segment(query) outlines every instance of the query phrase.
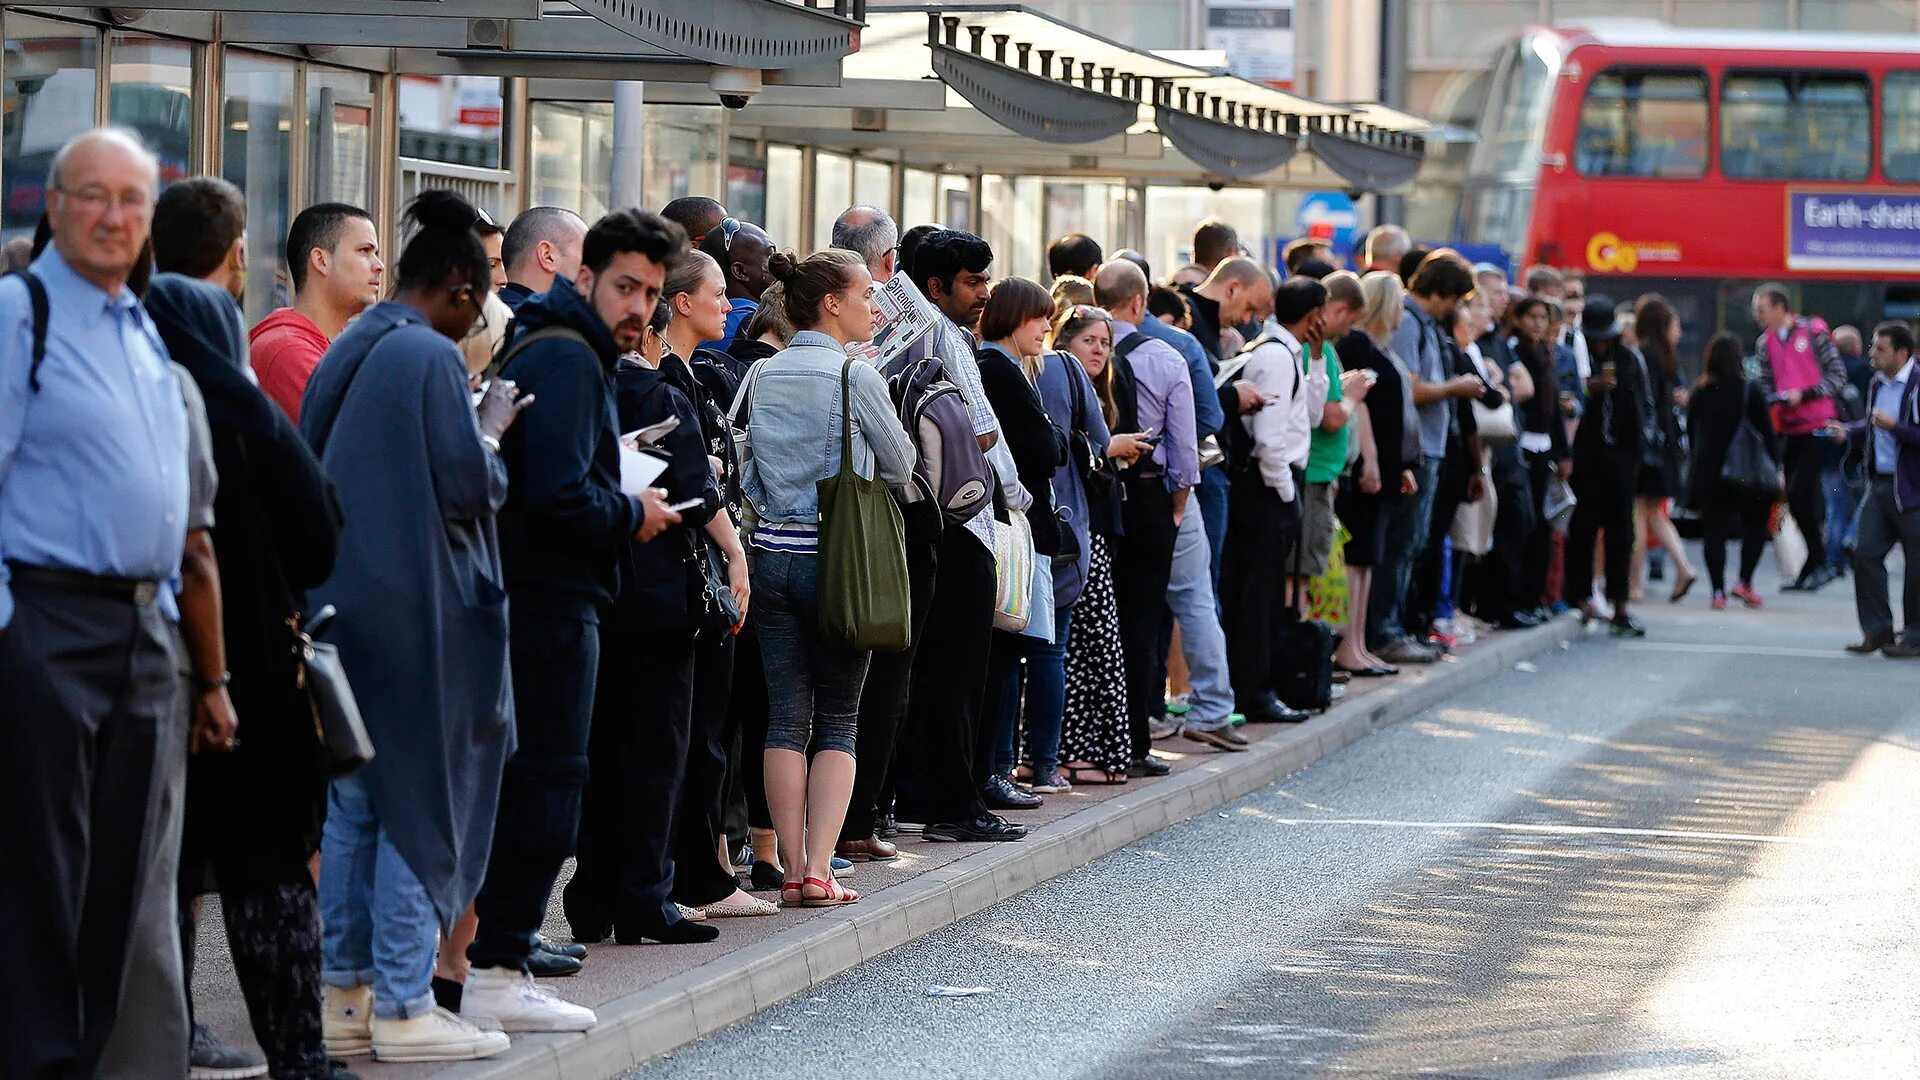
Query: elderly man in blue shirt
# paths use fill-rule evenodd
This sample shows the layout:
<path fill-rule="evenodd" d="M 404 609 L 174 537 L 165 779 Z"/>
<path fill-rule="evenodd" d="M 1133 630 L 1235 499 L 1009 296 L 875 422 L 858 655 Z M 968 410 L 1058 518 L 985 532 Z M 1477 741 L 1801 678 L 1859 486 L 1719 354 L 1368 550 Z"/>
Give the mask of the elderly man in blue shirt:
<path fill-rule="evenodd" d="M 179 383 L 155 328 L 126 283 L 148 235 L 158 184 L 157 163 L 132 135 L 109 129 L 77 135 L 56 154 L 48 179 L 52 244 L 29 268 L 47 297 L 43 351 L 36 344 L 34 301 L 23 278 L 0 280 L 0 687 L 0 800 L 10 837 L 8 866 L 0 878 L 0 945 L 22 974 L 0 987 L 0 1075 L 92 1076 L 114 1023 L 132 913 L 136 903 L 157 745 L 176 734 L 180 687 L 171 626 L 188 519 L 187 418 Z"/>

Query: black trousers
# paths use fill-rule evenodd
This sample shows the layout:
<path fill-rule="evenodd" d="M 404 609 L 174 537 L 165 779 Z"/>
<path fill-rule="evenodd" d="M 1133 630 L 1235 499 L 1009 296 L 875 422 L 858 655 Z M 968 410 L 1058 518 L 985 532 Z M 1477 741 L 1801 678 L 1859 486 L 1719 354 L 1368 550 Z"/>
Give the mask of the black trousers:
<path fill-rule="evenodd" d="M 321 926 L 314 882 L 304 866 L 280 883 L 264 883 L 255 876 L 230 875 L 236 883 L 220 888 L 221 913 L 236 974 L 246 1003 L 252 1030 L 276 1080 L 329 1080 L 334 1074 L 322 1040 L 321 1001 L 323 992 Z M 188 977 L 189 1000 L 197 928 L 192 901 L 194 890 L 183 890 L 180 908 L 181 939 Z"/>
<path fill-rule="evenodd" d="M 1532 519 L 1524 539 L 1524 554 L 1517 604 L 1522 609 L 1530 609 L 1546 602 L 1546 587 L 1551 565 L 1554 530 L 1544 511 L 1547 490 L 1551 479 L 1556 473 L 1556 464 L 1544 455 L 1527 454 L 1528 481 L 1527 496 Z"/>
<path fill-rule="evenodd" d="M 1474 466 L 1456 444 L 1451 448 L 1442 468 L 1425 540 L 1414 562 L 1401 623 L 1417 641 L 1425 641 L 1430 634 L 1440 600 L 1449 593 L 1451 582 L 1445 578 L 1446 554 L 1444 546 L 1459 508 L 1465 501 L 1466 488 Z"/>
<path fill-rule="evenodd" d="M 987 812 L 973 777 L 973 759 L 984 708 L 995 589 L 994 555 L 962 526 L 949 526 L 943 530 L 928 617 L 911 671 L 908 703 L 896 753 L 899 812 L 902 819 L 930 824 L 970 821 Z"/>
<path fill-rule="evenodd" d="M 744 810 L 744 824 L 753 829 L 772 830 L 773 825 L 766 795 L 763 752 L 767 736 L 769 710 L 762 657 L 758 639 L 750 618 L 735 638 L 734 675 L 728 701 L 730 724 L 736 731 L 738 774 L 737 787 Z"/>
<path fill-rule="evenodd" d="M 1823 474 L 1831 467 L 1836 451 L 1835 440 L 1811 435 L 1789 435 L 1783 441 L 1783 469 L 1786 481 L 1785 497 L 1789 509 L 1806 542 L 1808 554 L 1802 572 L 1802 578 L 1815 569 L 1826 565 L 1825 537 L 1827 505 Z"/>
<path fill-rule="evenodd" d="M 1873 476 L 1861 511 L 1853 559 L 1857 613 L 1864 636 L 1867 640 L 1893 639 L 1895 631 L 1888 596 L 1888 575 L 1884 560 L 1896 544 L 1902 549 L 1906 567 L 1902 595 L 1903 621 L 1902 635 L 1909 643 L 1920 641 L 1920 506 L 1900 513 L 1895 502 L 1894 482 L 1890 477 Z"/>
<path fill-rule="evenodd" d="M 910 647 L 898 653 L 873 653 L 861 695 L 856 746 L 858 764 L 848 810 L 840 837 L 842 843 L 872 839 L 893 781 L 895 745 L 907 711 L 913 670 L 927 626 L 934 595 L 941 535 L 936 526 L 917 525 L 909 518 L 906 547 L 910 594 Z M 982 722 L 980 729 L 991 728 L 993 724 Z"/>
<path fill-rule="evenodd" d="M 1516 446 L 1495 450 L 1493 475 L 1498 504 L 1491 551 L 1477 562 L 1465 579 L 1470 584 L 1463 589 L 1462 603 L 1484 619 L 1494 623 L 1538 605 L 1538 590 L 1530 596 L 1527 591 L 1527 566 L 1529 537 L 1538 514 L 1531 498 L 1531 483 L 1526 464 L 1518 457 L 1522 452 Z"/>
<path fill-rule="evenodd" d="M 1254 470 L 1234 477 L 1229 497 L 1229 516 L 1232 526 L 1226 536 L 1221 573 L 1221 601 L 1230 677 L 1239 711 L 1248 712 L 1273 689 L 1274 627 L 1282 611 L 1284 569 L 1281 556 L 1287 516 L 1284 503 Z"/>
<path fill-rule="evenodd" d="M 40 1079 L 92 1076 L 115 1023 L 132 920 L 143 879 L 142 852 L 159 737 L 173 732 L 180 690 L 171 628 L 157 608 L 30 582 L 13 578 L 14 617 L 0 640 L 0 806 L 0 946 L 12 967 L 0 990 L 0 1077 Z"/>
<path fill-rule="evenodd" d="M 589 613 L 570 614 L 542 608 L 546 596 L 513 594 L 510 640 L 518 746 L 504 769 L 490 860 L 475 906 L 480 925 L 467 954 L 473 966 L 524 969 L 546 914 L 548 901 L 564 861 L 574 852 L 588 770 L 588 747 L 600 653 L 600 630 Z"/>
<path fill-rule="evenodd" d="M 1639 466 L 1634 458 L 1608 454 L 1576 455 L 1571 483 L 1577 500 L 1571 517 L 1566 542 L 1564 599 L 1573 607 L 1585 606 L 1592 594 L 1594 554 L 1598 534 L 1605 531 L 1606 596 L 1615 606 L 1626 602 L 1629 595 L 1629 573 L 1633 544 L 1633 514 Z"/>
<path fill-rule="evenodd" d="M 673 819 L 673 901 L 697 908 L 726 899 L 739 885 L 730 868 L 720 864 L 718 842 L 724 831 L 725 800 L 730 777 L 737 773 L 736 739 L 728 703 L 734 664 L 734 634 L 707 630 L 695 638 L 691 694 L 690 729 L 681 798 Z"/>
<path fill-rule="evenodd" d="M 1113 571 L 1126 679 L 1130 734 L 1134 758 L 1145 758 L 1152 747 L 1148 720 L 1164 702 L 1164 650 L 1160 648 L 1160 630 L 1165 614 L 1177 529 L 1173 519 L 1172 496 L 1162 479 L 1152 478 L 1125 483 L 1126 498 L 1121 509 L 1125 535 L 1114 542 Z"/>
<path fill-rule="evenodd" d="M 1738 537 L 1741 543 L 1739 582 L 1750 586 L 1767 542 L 1770 507 L 1767 503 L 1750 500 L 1744 503 L 1715 501 L 1702 508 L 1701 522 L 1704 557 L 1712 590 L 1720 593 L 1726 589 L 1726 548 L 1730 538 Z"/>
<path fill-rule="evenodd" d="M 675 888 L 674 828 L 688 770 L 695 659 L 693 632 L 638 633 L 605 630 L 589 749 L 590 768 L 575 871 L 563 895 L 565 914 L 577 938 L 593 942 L 615 928 L 637 931 L 679 920 L 670 898 Z M 709 844 L 706 862 L 713 863 L 716 857 Z"/>

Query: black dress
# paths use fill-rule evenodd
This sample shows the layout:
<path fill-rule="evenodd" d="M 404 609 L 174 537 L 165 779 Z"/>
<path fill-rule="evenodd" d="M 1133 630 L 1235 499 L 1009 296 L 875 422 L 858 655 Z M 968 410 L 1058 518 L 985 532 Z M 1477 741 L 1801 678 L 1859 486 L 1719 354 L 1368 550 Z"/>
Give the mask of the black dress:
<path fill-rule="evenodd" d="M 1369 569 L 1380 559 L 1382 540 L 1377 525 L 1383 502 L 1399 498 L 1400 473 L 1414 464 L 1405 457 L 1406 430 L 1403 405 L 1410 390 L 1406 372 L 1364 333 L 1355 329 L 1335 344 L 1343 370 L 1370 369 L 1377 377 L 1362 407 L 1368 411 L 1378 464 L 1380 488 L 1376 494 L 1360 492 L 1358 466 L 1345 471 L 1336 498 L 1336 514 L 1351 534 L 1344 549 L 1347 566 Z"/>
<path fill-rule="evenodd" d="M 1653 416 L 1648 426 L 1650 435 L 1657 439 L 1657 443 L 1649 446 L 1644 456 L 1637 491 L 1641 497 L 1661 498 L 1678 497 L 1683 493 L 1682 461 L 1682 424 L 1672 402 L 1677 380 L 1670 375 L 1657 352 L 1650 350 L 1645 353 Z"/>

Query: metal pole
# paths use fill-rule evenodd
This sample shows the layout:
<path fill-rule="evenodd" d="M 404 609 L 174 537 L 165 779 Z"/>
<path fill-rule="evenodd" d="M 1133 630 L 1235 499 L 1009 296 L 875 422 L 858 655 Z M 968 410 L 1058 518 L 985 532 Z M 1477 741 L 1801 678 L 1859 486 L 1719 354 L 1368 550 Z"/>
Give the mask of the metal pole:
<path fill-rule="evenodd" d="M 644 206 L 643 178 L 644 112 L 643 81 L 620 81 L 613 85 L 613 144 L 610 201 L 611 207 L 631 207 Z"/>
<path fill-rule="evenodd" d="M 1380 15 L 1382 34 L 1379 99 L 1384 104 L 1398 108 L 1406 108 L 1410 57 L 1409 0 L 1380 0 Z M 1376 222 L 1404 222 L 1406 213 L 1404 196 L 1382 195 L 1377 197 Z"/>

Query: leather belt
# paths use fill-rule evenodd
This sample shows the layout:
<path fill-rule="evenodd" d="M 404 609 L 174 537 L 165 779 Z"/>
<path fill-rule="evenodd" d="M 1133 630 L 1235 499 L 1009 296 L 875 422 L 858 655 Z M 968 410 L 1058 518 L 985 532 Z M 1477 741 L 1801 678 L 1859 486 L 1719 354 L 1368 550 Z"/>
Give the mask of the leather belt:
<path fill-rule="evenodd" d="M 151 604 L 158 595 L 160 583 L 156 581 L 112 577 L 65 569 L 44 567 L 9 561 L 8 566 L 13 580 L 56 590 L 110 599 L 141 607 Z"/>

